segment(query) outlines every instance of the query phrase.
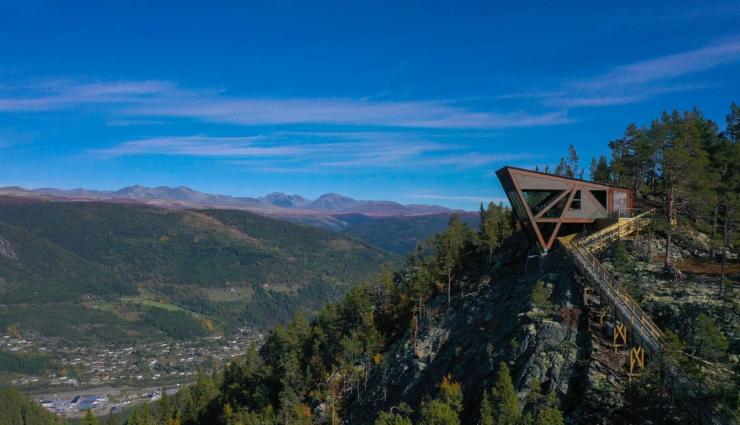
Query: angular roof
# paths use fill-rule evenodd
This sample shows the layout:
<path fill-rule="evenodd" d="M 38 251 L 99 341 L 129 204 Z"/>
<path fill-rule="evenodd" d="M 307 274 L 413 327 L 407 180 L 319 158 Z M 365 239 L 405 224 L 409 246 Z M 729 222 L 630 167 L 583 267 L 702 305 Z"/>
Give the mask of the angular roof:
<path fill-rule="evenodd" d="M 523 171 L 529 173 L 537 174 L 547 178 L 551 178 L 560 179 L 579 182 L 594 185 L 598 185 L 610 187 L 618 189 L 627 190 L 631 191 L 632 189 L 626 187 L 614 185 L 612 184 L 595 182 L 583 179 L 579 179 L 572 177 L 558 175 L 537 171 L 516 167 L 509 166 L 505 166 L 495 172 L 497 173 L 501 171 L 512 170 Z"/>

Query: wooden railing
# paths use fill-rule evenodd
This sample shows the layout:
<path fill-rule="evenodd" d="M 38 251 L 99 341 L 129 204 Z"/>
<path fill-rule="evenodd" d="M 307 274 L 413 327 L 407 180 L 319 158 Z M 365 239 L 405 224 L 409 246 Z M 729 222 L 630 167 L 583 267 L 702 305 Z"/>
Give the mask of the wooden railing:
<path fill-rule="evenodd" d="M 599 261 L 595 255 L 608 245 L 622 237 L 643 229 L 649 222 L 655 210 L 649 210 L 630 219 L 616 223 L 586 237 L 571 242 L 571 256 L 574 263 L 579 269 L 596 287 L 601 296 L 614 307 L 616 315 L 620 317 L 644 343 L 647 349 L 653 352 L 660 350 L 660 340 L 663 333 L 636 301 L 631 297 L 615 278 Z"/>
<path fill-rule="evenodd" d="M 607 227 L 585 237 L 577 239 L 574 243 L 579 244 L 593 253 L 599 252 L 609 245 L 614 241 L 638 231 L 647 226 L 655 213 L 655 209 L 650 209 L 639 214 L 630 219 L 624 219 Z"/>

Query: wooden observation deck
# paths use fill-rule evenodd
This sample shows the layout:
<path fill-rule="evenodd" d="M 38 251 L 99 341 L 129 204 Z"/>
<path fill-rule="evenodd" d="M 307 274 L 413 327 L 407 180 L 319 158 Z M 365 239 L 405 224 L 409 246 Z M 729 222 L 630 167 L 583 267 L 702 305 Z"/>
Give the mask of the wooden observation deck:
<path fill-rule="evenodd" d="M 542 249 L 546 251 L 551 248 L 559 233 L 573 233 L 591 226 L 599 220 L 610 219 L 615 220 L 626 215 L 633 207 L 633 192 L 629 189 L 600 183 L 543 173 L 512 167 L 504 167 L 496 172 L 517 218 L 526 228 L 530 229 Z"/>

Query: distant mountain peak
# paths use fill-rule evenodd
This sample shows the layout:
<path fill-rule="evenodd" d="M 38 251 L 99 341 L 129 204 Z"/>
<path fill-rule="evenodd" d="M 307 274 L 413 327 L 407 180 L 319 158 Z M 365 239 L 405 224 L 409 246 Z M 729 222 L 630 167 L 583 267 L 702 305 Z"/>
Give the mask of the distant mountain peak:
<path fill-rule="evenodd" d="M 149 187 L 136 184 L 111 191 L 79 189 L 67 189 L 45 188 L 27 190 L 17 186 L 0 188 L 0 192 L 17 196 L 52 196 L 59 199 L 82 200 L 98 200 L 115 202 L 134 201 L 172 208 L 194 207 L 217 208 L 230 208 L 246 210 L 269 215 L 286 215 L 329 216 L 337 214 L 361 214 L 369 216 L 407 216 L 437 214 L 449 211 L 449 209 L 433 205 L 405 205 L 391 201 L 358 200 L 333 192 L 325 193 L 312 201 L 300 195 L 275 192 L 259 198 L 239 197 L 201 192 L 186 186 L 165 186 Z"/>
<path fill-rule="evenodd" d="M 285 193 L 279 192 L 273 192 L 260 199 L 262 201 L 272 205 L 278 206 L 284 208 L 302 208 L 310 204 L 310 201 L 297 194 L 290 195 Z"/>
<path fill-rule="evenodd" d="M 335 211 L 347 209 L 356 206 L 359 202 L 351 198 L 335 193 L 327 193 L 322 195 L 309 205 L 311 208 L 331 211 Z"/>
<path fill-rule="evenodd" d="M 350 200 L 354 201 L 354 199 L 334 192 L 330 192 L 322 195 L 318 198 L 316 199 L 337 199 Z"/>

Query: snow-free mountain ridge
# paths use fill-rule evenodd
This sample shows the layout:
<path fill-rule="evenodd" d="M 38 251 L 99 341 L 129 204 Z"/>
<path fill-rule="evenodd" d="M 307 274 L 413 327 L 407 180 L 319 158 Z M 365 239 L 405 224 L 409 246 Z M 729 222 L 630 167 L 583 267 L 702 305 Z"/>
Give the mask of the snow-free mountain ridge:
<path fill-rule="evenodd" d="M 0 194 L 27 197 L 50 197 L 62 200 L 75 200 L 79 201 L 92 200 L 141 202 L 171 208 L 197 208 L 201 207 L 242 209 L 270 215 L 329 215 L 354 213 L 372 216 L 408 216 L 436 214 L 450 212 L 449 208 L 433 205 L 405 205 L 390 201 L 358 200 L 335 193 L 327 193 L 314 200 L 307 199 L 300 195 L 275 192 L 259 198 L 249 197 L 239 197 L 201 192 L 185 186 L 170 187 L 166 186 L 150 187 L 135 185 L 111 191 L 88 190 L 83 188 L 71 189 L 43 188 L 35 189 L 26 189 L 16 186 L 0 188 Z"/>

